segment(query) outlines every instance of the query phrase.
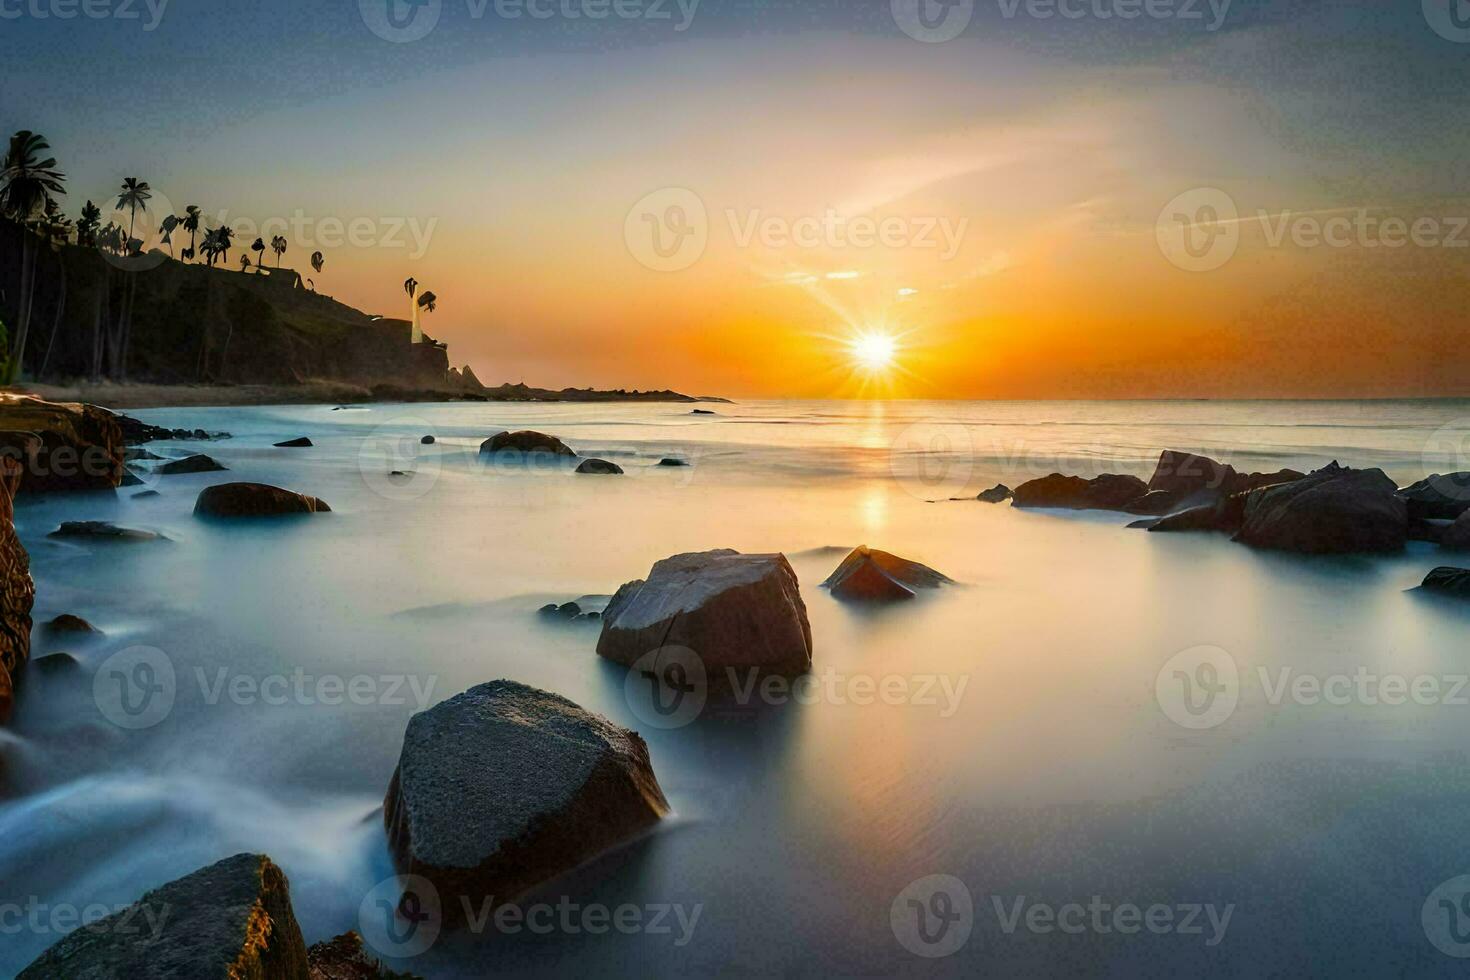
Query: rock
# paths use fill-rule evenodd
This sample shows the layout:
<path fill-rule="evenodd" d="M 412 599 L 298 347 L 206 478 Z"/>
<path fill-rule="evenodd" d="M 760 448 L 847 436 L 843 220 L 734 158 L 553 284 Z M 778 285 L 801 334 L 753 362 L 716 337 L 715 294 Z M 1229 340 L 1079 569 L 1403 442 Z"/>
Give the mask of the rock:
<path fill-rule="evenodd" d="M 123 476 L 119 486 L 124 487 L 140 486 L 144 485 L 144 481 L 139 477 L 130 469 L 125 468 Z"/>
<path fill-rule="evenodd" d="M 619 589 L 605 610 L 597 655 L 629 667 L 649 653 L 666 646 L 683 646 L 700 656 L 712 679 L 721 672 L 752 668 L 764 673 L 794 676 L 811 670 L 812 636 L 797 577 L 783 554 L 744 555 L 729 549 L 677 555 L 655 563 L 647 579 L 627 583 Z"/>
<path fill-rule="evenodd" d="M 1433 569 L 1423 581 L 1420 587 L 1428 591 L 1460 598 L 1470 598 L 1470 569 L 1446 566 Z"/>
<path fill-rule="evenodd" d="M 1010 488 L 1003 484 L 999 484 L 987 490 L 981 492 L 976 499 L 982 502 L 990 503 L 994 504 L 1003 502 L 1012 498 L 1014 494 Z"/>
<path fill-rule="evenodd" d="M 148 490 L 141 491 L 132 495 L 132 499 L 141 499 L 160 496 L 159 492 L 155 490 L 150 489 Z"/>
<path fill-rule="evenodd" d="M 31 663 L 35 669 L 45 675 L 52 675 L 67 672 L 80 666 L 79 662 L 72 654 L 64 652 L 57 652 L 34 659 Z"/>
<path fill-rule="evenodd" d="M 717 415 L 718 413 L 712 410 L 698 409 L 693 409 L 690 414 L 697 415 Z"/>
<path fill-rule="evenodd" d="M 114 414 L 92 405 L 50 402 L 27 395 L 0 393 L 0 454 L 22 463 L 20 493 L 30 492 L 114 489 L 122 483 L 124 468 L 122 430 Z"/>
<path fill-rule="evenodd" d="M 436 443 L 436 437 L 432 435 L 424 435 L 421 440 L 421 445 L 432 445 Z"/>
<path fill-rule="evenodd" d="M 494 908 L 644 832 L 669 812 L 642 739 L 562 697 L 505 679 L 478 686 L 410 718 L 398 763 L 385 798 L 384 819 L 394 863 L 400 873 L 422 876 L 436 885 L 446 924 L 462 924 L 466 905 L 477 910 L 488 899 Z"/>
<path fill-rule="evenodd" d="M 616 464 L 597 458 L 589 458 L 580 464 L 575 472 L 579 474 L 608 475 L 623 475 L 624 471 Z"/>
<path fill-rule="evenodd" d="M 559 606 L 555 603 L 550 603 L 539 608 L 538 613 L 544 616 L 554 616 L 558 614 Z"/>
<path fill-rule="evenodd" d="M 361 937 L 355 932 L 347 932 L 329 941 L 320 942 L 310 947 L 307 952 L 310 980 L 411 980 L 410 975 L 386 971 L 379 962 L 371 958 L 365 953 Z"/>
<path fill-rule="evenodd" d="M 1290 469 L 1284 469 L 1271 473 L 1254 473 L 1240 476 L 1236 482 L 1236 492 L 1241 492 L 1298 481 L 1305 478 L 1306 474 Z"/>
<path fill-rule="evenodd" d="M 266 855 L 240 853 L 145 894 L 136 905 L 69 933 L 18 975 L 18 980 L 115 980 L 172 980 L 185 977 L 195 980 L 308 980 L 307 950 L 291 906 L 287 878 Z"/>
<path fill-rule="evenodd" d="M 166 475 L 176 475 L 226 471 L 227 467 L 220 464 L 209 456 L 201 454 L 197 454 L 178 460 L 172 461 L 156 468 L 155 473 Z"/>
<path fill-rule="evenodd" d="M 1440 545 L 1444 543 L 1445 535 L 1454 522 L 1437 519 L 1419 519 L 1409 518 L 1406 537 L 1411 541 L 1420 541 Z"/>
<path fill-rule="evenodd" d="M 550 618 L 571 619 L 580 615 L 583 611 L 577 602 L 573 601 L 559 605 L 554 603 L 541 607 L 539 613 Z"/>
<path fill-rule="evenodd" d="M 63 522 L 49 537 L 55 538 L 78 538 L 119 542 L 138 542 L 167 540 L 163 535 L 151 531 L 121 527 L 109 522 L 97 521 Z"/>
<path fill-rule="evenodd" d="M 300 437 L 298 438 L 274 444 L 274 448 L 309 448 L 314 446 L 313 442 L 307 437 Z"/>
<path fill-rule="evenodd" d="M 1439 537 L 1439 542 L 1442 547 L 1453 550 L 1470 550 L 1470 510 L 1467 510 L 1446 527 L 1442 527 Z M 1426 525 L 1430 523 L 1427 521 L 1411 522 Z"/>
<path fill-rule="evenodd" d="M 657 465 L 661 467 L 686 467 L 690 465 L 686 460 L 670 457 L 665 457 L 660 460 Z"/>
<path fill-rule="evenodd" d="M 953 582 L 949 578 L 927 566 L 881 551 L 859 546 L 845 558 L 838 567 L 822 584 L 837 598 L 852 601 L 894 601 L 914 598 L 916 589 L 932 589 Z"/>
<path fill-rule="evenodd" d="M 1148 492 L 1168 492 L 1186 494 L 1208 489 L 1226 492 L 1231 491 L 1238 474 L 1232 466 L 1220 463 L 1210 458 L 1186 452 L 1166 450 L 1161 453 L 1154 472 L 1147 485 Z"/>
<path fill-rule="evenodd" d="M 1148 530 L 1153 528 L 1160 522 L 1161 518 L 1151 517 L 1134 521 L 1126 525 L 1126 529 L 1144 529 Z"/>
<path fill-rule="evenodd" d="M 45 624 L 46 628 L 51 632 L 64 633 L 76 633 L 100 636 L 104 634 L 82 618 L 71 614 L 60 614 Z"/>
<path fill-rule="evenodd" d="M 224 518 L 277 516 L 331 512 L 331 508 L 320 499 L 270 485 L 251 483 L 230 483 L 208 487 L 199 493 L 194 511 L 196 516 Z"/>
<path fill-rule="evenodd" d="M 1146 485 L 1138 478 L 1126 475 L 1105 474 L 1090 480 L 1059 474 L 1053 474 L 1023 484 L 1014 491 L 1013 507 L 1029 507 L 1119 510 L 1146 493 Z"/>
<path fill-rule="evenodd" d="M 1454 520 L 1470 509 L 1470 472 L 1457 472 L 1448 474 L 1435 474 L 1398 491 L 1398 496 L 1406 502 L 1409 519 L 1443 519 Z"/>
<path fill-rule="evenodd" d="M 116 419 L 122 431 L 124 443 L 134 445 L 154 441 L 170 440 L 174 441 L 187 440 L 212 440 L 227 439 L 231 437 L 227 432 L 207 432 L 201 429 L 170 429 L 151 425 L 125 415 L 117 415 Z"/>
<path fill-rule="evenodd" d="M 1299 481 L 1250 491 L 1246 504 L 1243 525 L 1235 539 L 1256 547 L 1318 554 L 1396 551 L 1403 548 L 1408 534 L 1407 509 L 1394 484 L 1380 469 L 1356 470 L 1344 468 L 1334 462 Z"/>
<path fill-rule="evenodd" d="M 575 453 L 557 438 L 539 432 L 524 430 L 524 431 L 500 433 L 485 441 L 480 448 L 481 454 L 500 454 L 504 453 L 522 455 L 547 454 L 555 456 L 575 457 Z"/>
<path fill-rule="evenodd" d="M 35 590 L 29 567 L 28 555 L 15 530 L 13 520 L 13 501 L 22 481 L 22 464 L 16 460 L 0 456 L 0 724 L 8 723 L 13 709 L 15 679 L 29 656 L 32 621 L 31 616 Z"/>
<path fill-rule="evenodd" d="M 1158 532 L 1211 531 L 1237 532 L 1243 523 L 1248 493 L 1238 493 L 1224 498 L 1217 497 L 1214 501 L 1182 509 L 1155 520 L 1147 529 Z"/>

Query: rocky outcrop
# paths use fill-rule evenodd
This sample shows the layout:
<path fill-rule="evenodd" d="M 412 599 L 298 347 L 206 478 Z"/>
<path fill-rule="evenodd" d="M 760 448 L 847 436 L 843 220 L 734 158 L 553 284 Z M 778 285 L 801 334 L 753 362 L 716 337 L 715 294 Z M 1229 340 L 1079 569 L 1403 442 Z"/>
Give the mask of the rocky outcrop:
<path fill-rule="evenodd" d="M 22 464 L 20 492 L 28 492 L 113 489 L 121 484 L 124 472 L 124 446 L 121 428 L 113 414 L 91 405 L 49 402 L 27 395 L 0 393 L 0 454 Z"/>
<path fill-rule="evenodd" d="M 1055 473 L 1048 476 L 1021 484 L 1014 492 L 1013 506 L 1024 508 L 1093 509 L 1119 510 L 1146 493 L 1146 485 L 1138 478 L 1127 475 L 1105 474 L 1089 480 Z"/>
<path fill-rule="evenodd" d="M 409 975 L 385 970 L 380 963 L 367 955 L 363 947 L 362 938 L 355 932 L 347 932 L 330 940 L 316 943 L 307 950 L 310 980 L 414 980 Z"/>
<path fill-rule="evenodd" d="M 888 602 L 915 598 L 917 589 L 934 589 L 953 582 L 949 578 L 927 566 L 881 551 L 860 546 L 851 552 L 822 584 L 834 597 L 848 601 L 869 602 Z"/>
<path fill-rule="evenodd" d="M 102 632 L 84 619 L 71 614 L 61 614 L 48 621 L 45 625 L 47 630 L 54 633 L 102 636 Z"/>
<path fill-rule="evenodd" d="M 597 458 L 589 458 L 582 462 L 577 468 L 575 472 L 579 474 L 602 475 L 623 475 L 624 471 L 619 466 L 608 461 Z"/>
<path fill-rule="evenodd" d="M 1458 598 L 1470 598 L 1470 569 L 1447 566 L 1443 566 L 1431 570 L 1423 581 L 1420 587 L 1424 590 Z"/>
<path fill-rule="evenodd" d="M 478 909 L 489 899 L 496 908 L 533 887 L 643 833 L 670 812 L 641 738 L 560 696 L 510 681 L 501 680 L 477 686 L 411 718 L 384 805 L 385 826 L 394 863 L 400 873 L 421 876 L 436 885 L 446 924 L 461 924 L 465 908 Z"/>
<path fill-rule="evenodd" d="M 218 518 L 264 517 L 331 512 L 331 508 L 318 498 L 269 485 L 253 483 L 229 483 L 206 488 L 196 497 L 195 516 Z"/>
<path fill-rule="evenodd" d="M 976 499 L 982 502 L 997 504 L 1011 499 L 1014 495 L 1013 491 L 1004 484 L 998 484 L 993 487 L 978 494 Z"/>
<path fill-rule="evenodd" d="M 1398 496 L 1405 501 L 1410 520 L 1441 519 L 1455 520 L 1470 509 L 1470 472 L 1456 472 L 1448 474 L 1434 474 L 1398 491 Z"/>
<path fill-rule="evenodd" d="M 309 448 L 314 446 L 313 442 L 307 437 L 300 437 L 291 440 L 275 443 L 273 448 Z"/>
<path fill-rule="evenodd" d="M 209 432 L 202 429 L 167 428 L 152 425 L 127 415 L 117 415 L 116 419 L 122 430 L 124 443 L 131 446 L 154 441 L 218 440 L 231 438 L 228 432 Z M 134 458 L 155 459 L 160 458 L 150 453 L 137 456 L 129 455 L 130 459 Z"/>
<path fill-rule="evenodd" d="M 107 543 L 129 543 L 167 540 L 164 536 L 156 532 L 119 526 L 109 522 L 97 521 L 76 521 L 63 523 L 47 536 L 54 538 L 91 540 Z"/>
<path fill-rule="evenodd" d="M 158 466 L 154 472 L 164 475 L 179 475 L 226 471 L 228 468 L 220 464 L 211 457 L 203 454 L 196 454 Z"/>
<path fill-rule="evenodd" d="M 13 519 L 13 501 L 22 479 L 21 464 L 14 460 L 0 457 L 0 724 L 8 723 L 13 709 L 15 681 L 29 656 L 32 621 L 31 614 L 35 593 L 34 584 L 30 572 L 28 555 L 15 530 Z"/>
<path fill-rule="evenodd" d="M 1341 467 L 1335 462 L 1300 480 L 1251 491 L 1246 501 L 1243 524 L 1235 539 L 1256 547 L 1316 554 L 1396 551 L 1402 549 L 1408 536 L 1407 505 L 1397 494 L 1397 487 L 1380 469 L 1358 470 Z"/>
<path fill-rule="evenodd" d="M 483 442 L 479 451 L 483 454 L 505 454 L 525 456 L 530 455 L 548 454 L 553 456 L 574 457 L 576 453 L 555 437 L 531 430 L 500 433 Z"/>
<path fill-rule="evenodd" d="M 619 589 L 607 607 L 597 647 L 598 655 L 629 667 L 646 655 L 668 645 L 688 648 L 700 657 L 713 681 L 730 670 L 754 669 L 762 673 L 796 676 L 811 669 L 812 634 L 797 578 L 784 554 L 747 555 L 727 549 L 673 556 L 655 563 L 647 579 L 627 583 Z"/>
<path fill-rule="evenodd" d="M 68 934 L 18 975 L 18 980 L 178 980 L 309 980 L 307 950 L 290 902 L 288 882 L 281 870 L 263 854 L 238 854 L 147 893 L 135 905 Z"/>
<path fill-rule="evenodd" d="M 1467 510 L 1446 527 L 1439 530 L 1438 537 L 1438 542 L 1442 547 L 1453 550 L 1470 550 L 1470 510 Z M 1434 527 L 1434 522 L 1427 520 L 1417 522 L 1411 520 L 1411 524 Z"/>
<path fill-rule="evenodd" d="M 1164 492 L 1184 495 L 1203 490 L 1211 490 L 1227 493 L 1234 491 L 1239 475 L 1232 466 L 1196 454 L 1172 450 L 1166 450 L 1161 453 L 1154 472 L 1147 485 L 1148 492 Z"/>

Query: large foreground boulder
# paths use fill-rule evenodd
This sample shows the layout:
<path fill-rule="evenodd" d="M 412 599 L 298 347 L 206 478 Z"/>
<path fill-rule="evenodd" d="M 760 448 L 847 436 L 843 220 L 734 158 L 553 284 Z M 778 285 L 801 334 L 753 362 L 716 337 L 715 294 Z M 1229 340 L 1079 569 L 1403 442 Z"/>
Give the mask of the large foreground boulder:
<path fill-rule="evenodd" d="M 1145 494 L 1147 488 L 1143 481 L 1130 475 L 1105 474 L 1090 480 L 1055 473 L 1022 484 L 1014 490 L 1013 506 L 1025 508 L 1094 509 L 1119 510 Z"/>
<path fill-rule="evenodd" d="M 0 455 L 22 462 L 21 492 L 115 489 L 122 482 L 124 468 L 124 445 L 122 431 L 114 414 L 92 405 L 50 402 L 31 396 L 0 393 Z"/>
<path fill-rule="evenodd" d="M 483 442 L 480 449 L 480 453 L 496 455 L 502 454 L 527 455 L 548 454 L 553 456 L 574 457 L 576 453 L 555 437 L 531 430 L 524 430 L 515 432 L 503 432 L 495 435 Z"/>
<path fill-rule="evenodd" d="M 1470 472 L 1457 472 L 1448 474 L 1434 474 L 1398 491 L 1398 495 L 1406 502 L 1410 520 L 1441 519 L 1455 520 L 1470 509 Z"/>
<path fill-rule="evenodd" d="M 224 518 L 276 516 L 330 512 L 332 508 L 318 498 L 269 485 L 253 483 L 229 483 L 206 488 L 198 495 L 194 512 L 197 516 Z"/>
<path fill-rule="evenodd" d="M 34 583 L 30 574 L 28 554 L 18 538 L 13 521 L 13 500 L 21 481 L 21 463 L 0 457 L 0 724 L 8 723 L 13 709 L 15 680 L 29 656 L 32 621 L 31 614 L 35 593 Z"/>
<path fill-rule="evenodd" d="M 292 909 L 287 878 L 268 857 L 258 854 L 238 854 L 147 893 L 134 906 L 69 933 L 18 975 L 18 980 L 180 980 L 308 980 L 307 948 Z"/>
<path fill-rule="evenodd" d="M 1246 503 L 1243 525 L 1235 539 L 1256 547 L 1316 554 L 1396 551 L 1404 548 L 1408 530 L 1407 509 L 1393 481 L 1379 469 L 1357 470 L 1341 467 L 1335 462 L 1300 480 L 1251 491 Z"/>
<path fill-rule="evenodd" d="M 925 565 L 865 546 L 858 546 L 822 584 L 834 597 L 848 601 L 869 602 L 887 602 L 914 598 L 918 589 L 934 589 L 954 581 Z"/>
<path fill-rule="evenodd" d="M 697 653 L 712 679 L 728 671 L 754 669 L 764 673 L 794 676 L 811 670 L 812 635 L 796 574 L 783 554 L 744 554 L 726 549 L 677 555 L 655 563 L 647 579 L 627 583 L 619 589 L 607 607 L 597 648 L 599 656 L 630 667 L 647 654 L 667 646 L 685 647 Z"/>
<path fill-rule="evenodd" d="M 579 707 L 566 698 L 504 679 L 478 686 L 411 718 L 384 804 L 384 819 L 394 864 L 402 874 L 418 875 L 435 884 L 446 924 L 461 924 L 466 906 L 477 911 L 489 899 L 495 907 L 511 901 L 523 892 L 641 834 L 670 811 L 652 770 L 646 745 L 639 736 Z"/>

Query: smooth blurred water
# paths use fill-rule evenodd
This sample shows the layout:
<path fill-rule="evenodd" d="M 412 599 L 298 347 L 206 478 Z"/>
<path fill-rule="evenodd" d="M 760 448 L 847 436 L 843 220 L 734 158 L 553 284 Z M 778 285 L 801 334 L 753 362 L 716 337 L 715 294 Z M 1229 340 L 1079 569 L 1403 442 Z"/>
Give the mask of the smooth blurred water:
<path fill-rule="evenodd" d="M 162 410 L 135 413 L 153 423 L 232 431 L 231 441 L 150 445 L 161 456 L 207 451 L 231 472 L 148 479 L 160 496 L 89 495 L 23 500 L 16 517 L 37 578 L 37 623 L 71 611 L 107 632 L 89 643 L 36 631 L 33 655 L 70 651 L 82 667 L 48 675 L 29 667 L 14 727 L 0 744 L 18 796 L 0 804 L 0 902 L 116 905 L 232 852 L 261 849 L 284 867 L 308 942 L 356 927 L 363 897 L 391 872 L 378 812 L 412 711 L 500 676 L 551 689 L 644 734 L 675 815 L 651 836 L 545 887 L 526 901 L 703 906 L 689 943 L 672 934 L 449 935 L 401 967 L 433 978 L 498 974 L 1077 975 L 1452 974 L 1463 966 L 1431 944 L 1420 914 L 1437 885 L 1464 873 L 1470 705 L 1271 702 L 1258 676 L 1371 672 L 1443 679 L 1470 673 L 1470 611 L 1407 591 L 1445 557 L 1421 543 L 1392 558 L 1310 558 L 1253 552 L 1222 537 L 1126 531 L 1126 515 L 1026 512 L 951 498 L 1054 471 L 1149 473 L 1161 448 L 1203 451 L 1247 469 L 1378 464 L 1401 482 L 1460 468 L 1470 404 L 1450 402 L 1274 403 L 764 403 L 707 406 L 720 414 L 695 417 L 685 405 L 487 404 Z M 719 547 L 787 553 L 798 573 L 812 623 L 818 677 L 930 686 L 935 703 L 855 704 L 824 696 L 742 710 L 710 709 L 685 728 L 653 729 L 625 693 L 625 672 L 595 657 L 597 625 L 549 623 L 535 614 L 541 604 L 611 591 L 668 554 Z M 1005 930 L 993 906 L 1027 902 L 1234 905 L 1222 942 L 1203 935 Z M 892 611 L 856 612 L 817 588 L 849 547 L 864 543 L 928 563 L 962 584 Z M 973 934 L 954 956 L 925 960 L 901 945 L 889 913 L 908 884 L 935 873 L 958 877 L 974 898 Z M 1169 720 L 1155 686 L 1171 657 L 1202 644 L 1225 650 L 1240 673 L 1239 706 L 1215 727 L 1192 730 Z M 119 728 L 94 698 L 94 676 L 113 653 L 140 646 L 162 650 L 176 676 L 173 709 L 152 728 Z M 278 484 L 325 498 L 332 515 L 221 526 L 192 517 L 199 489 L 238 478 Z M 565 467 L 485 466 L 475 450 L 493 431 L 538 427 L 628 470 L 623 478 L 575 476 Z M 217 685 L 302 674 L 375 684 L 362 705 L 211 695 Z M 169 542 L 101 546 L 46 538 L 61 520 L 101 519 L 164 533 Z M 0 941 L 0 975 L 11 975 L 59 937 L 26 927 Z M 303 434 L 314 449 L 273 449 L 270 444 Z M 689 459 L 687 469 L 653 466 L 664 455 Z"/>

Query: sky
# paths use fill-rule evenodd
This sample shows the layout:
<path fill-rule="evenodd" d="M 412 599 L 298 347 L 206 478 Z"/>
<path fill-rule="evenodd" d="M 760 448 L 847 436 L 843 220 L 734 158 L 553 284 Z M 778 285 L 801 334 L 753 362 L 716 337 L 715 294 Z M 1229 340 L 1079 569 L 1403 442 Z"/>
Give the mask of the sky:
<path fill-rule="evenodd" d="M 424 328 L 487 383 L 653 388 L 735 397 L 1081 398 L 1368 397 L 1469 395 L 1470 223 L 1470 4 L 1455 0 L 868 0 L 416 0 L 250 0 L 0 0 L 0 129 L 44 132 L 68 177 L 67 211 L 107 198 L 126 175 L 150 181 L 161 213 L 197 203 L 211 220 L 286 235 L 295 268 L 320 248 L 327 261 L 315 287 L 366 311 L 407 318 L 402 282 L 411 275 L 441 300 Z M 894 362 L 873 370 L 852 357 L 856 337 L 893 337 Z"/>

